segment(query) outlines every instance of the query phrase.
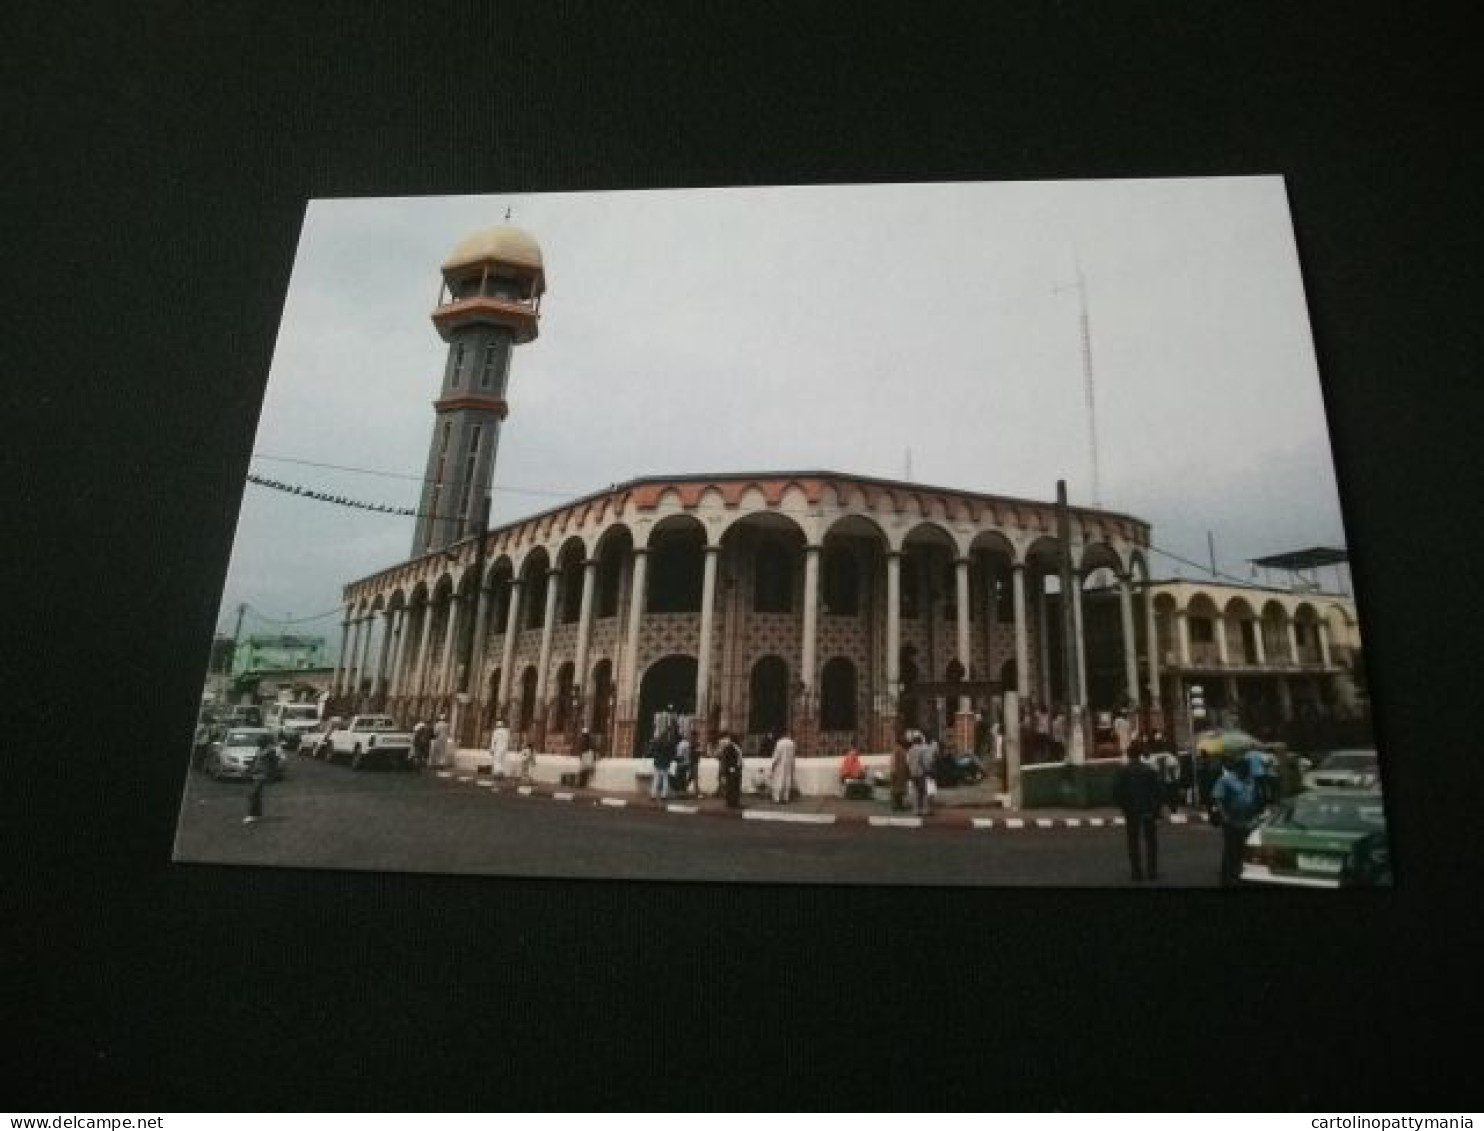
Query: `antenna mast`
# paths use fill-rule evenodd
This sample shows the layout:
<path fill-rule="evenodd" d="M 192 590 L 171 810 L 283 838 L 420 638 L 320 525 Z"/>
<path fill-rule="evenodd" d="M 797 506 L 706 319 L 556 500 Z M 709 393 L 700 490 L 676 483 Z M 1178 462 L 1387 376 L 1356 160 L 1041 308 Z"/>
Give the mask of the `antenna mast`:
<path fill-rule="evenodd" d="M 1084 276 L 1074 250 L 1074 260 L 1076 268 L 1076 288 L 1079 297 L 1080 313 L 1080 331 L 1086 412 L 1091 469 L 1091 486 L 1092 506 L 1098 507 L 1102 506 L 1096 420 L 1095 393 L 1087 294 Z M 1056 293 L 1069 288 L 1061 285 L 1052 289 Z"/>

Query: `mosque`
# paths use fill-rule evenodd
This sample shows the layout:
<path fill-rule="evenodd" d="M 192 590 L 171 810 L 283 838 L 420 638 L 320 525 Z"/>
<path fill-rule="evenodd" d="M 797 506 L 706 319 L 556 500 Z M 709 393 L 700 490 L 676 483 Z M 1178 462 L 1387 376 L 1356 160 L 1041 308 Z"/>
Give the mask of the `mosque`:
<path fill-rule="evenodd" d="M 569 752 L 585 727 L 606 756 L 633 757 L 662 709 L 690 717 L 699 737 L 792 732 L 804 756 L 886 750 L 900 729 L 916 725 L 968 747 L 1008 690 L 1039 701 L 1085 700 L 1089 653 L 1099 656 L 1105 705 L 1129 700 L 1159 711 L 1162 690 L 1180 696 L 1161 674 L 1156 592 L 1149 571 L 1150 524 L 1133 516 L 1076 506 L 1065 510 L 1071 585 L 1070 617 L 1061 618 L 1062 548 L 1056 503 L 817 470 L 724 471 L 632 479 L 498 528 L 487 529 L 490 488 L 515 348 L 536 338 L 547 281 L 541 248 L 527 233 L 504 225 L 465 238 L 445 261 L 433 325 L 448 346 L 410 558 L 345 586 L 341 659 L 331 683 L 334 712 L 387 711 L 406 723 L 447 714 L 462 745 L 482 745 L 498 716 L 547 753 Z M 1090 577 L 1107 611 L 1089 642 L 1082 590 Z"/>

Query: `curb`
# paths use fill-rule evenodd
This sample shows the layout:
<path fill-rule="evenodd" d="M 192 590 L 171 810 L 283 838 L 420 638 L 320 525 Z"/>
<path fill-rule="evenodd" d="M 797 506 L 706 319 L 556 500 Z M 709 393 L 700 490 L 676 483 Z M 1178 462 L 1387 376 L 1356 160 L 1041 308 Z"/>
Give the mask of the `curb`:
<path fill-rule="evenodd" d="M 968 831 L 996 831 L 1098 829 L 1125 826 L 1123 816 L 1036 817 L 1032 816 L 983 816 L 968 808 L 941 808 L 925 816 L 872 813 L 849 814 L 782 810 L 778 809 L 707 807 L 695 800 L 658 800 L 585 793 L 567 788 L 546 788 L 529 784 L 501 784 L 482 778 L 438 772 L 437 779 L 450 780 L 457 786 L 472 785 L 493 794 L 603 809 L 627 809 L 678 816 L 700 816 L 792 825 L 855 826 L 874 829 L 950 829 Z M 1204 814 L 1171 814 L 1163 822 L 1173 825 L 1205 826 L 1209 822 Z"/>

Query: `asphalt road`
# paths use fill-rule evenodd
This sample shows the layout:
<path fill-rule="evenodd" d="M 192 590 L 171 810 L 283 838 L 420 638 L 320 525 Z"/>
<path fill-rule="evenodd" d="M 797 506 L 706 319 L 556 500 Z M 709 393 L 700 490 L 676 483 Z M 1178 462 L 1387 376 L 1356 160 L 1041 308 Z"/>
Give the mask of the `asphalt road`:
<path fill-rule="evenodd" d="M 788 824 L 670 813 L 640 801 L 621 809 L 595 804 L 591 799 L 562 802 L 493 791 L 448 779 L 394 772 L 361 772 L 290 755 L 287 780 L 267 788 L 263 821 L 244 825 L 249 785 L 189 775 L 174 849 L 177 861 L 362 870 L 650 880 L 1068 887 L 1215 887 L 1220 833 L 1202 825 L 1161 827 L 1161 878 L 1156 885 L 1131 883 L 1122 828 L 1035 829 L 893 828 Z"/>

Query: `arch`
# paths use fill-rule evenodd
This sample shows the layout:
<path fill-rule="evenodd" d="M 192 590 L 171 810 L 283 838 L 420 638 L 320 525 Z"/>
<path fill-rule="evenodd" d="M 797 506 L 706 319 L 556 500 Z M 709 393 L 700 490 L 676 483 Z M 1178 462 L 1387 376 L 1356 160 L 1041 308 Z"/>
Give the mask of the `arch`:
<path fill-rule="evenodd" d="M 516 725 L 523 731 L 527 731 L 534 725 L 536 706 L 536 687 L 538 678 L 537 667 L 532 663 L 523 670 L 520 680 L 520 694 Z"/>
<path fill-rule="evenodd" d="M 611 659 L 603 658 L 594 665 L 592 671 L 590 701 L 592 705 L 590 720 L 590 728 L 594 736 L 600 738 L 608 733 L 611 715 L 614 688 L 613 665 Z"/>
<path fill-rule="evenodd" d="M 708 541 L 703 525 L 692 516 L 680 515 L 665 519 L 656 525 L 648 540 L 649 557 L 647 571 L 646 611 L 653 614 L 698 612 L 701 606 L 704 570 L 704 548 Z"/>
<path fill-rule="evenodd" d="M 656 660 L 648 666 L 641 678 L 636 752 L 641 751 L 653 734 L 655 713 L 672 706 L 676 714 L 683 716 L 694 714 L 697 659 L 689 654 L 672 653 Z"/>
<path fill-rule="evenodd" d="M 859 616 L 861 607 L 862 567 L 854 547 L 848 541 L 838 538 L 826 540 L 822 554 L 821 585 L 822 610 L 826 615 L 847 616 Z"/>
<path fill-rule="evenodd" d="M 572 721 L 573 694 L 575 679 L 575 667 L 574 662 L 568 661 L 561 664 L 558 669 L 555 689 L 553 695 L 551 729 L 558 732 L 567 730 Z"/>
<path fill-rule="evenodd" d="M 828 661 L 821 670 L 820 687 L 819 724 L 821 729 L 827 731 L 855 730 L 857 726 L 857 674 L 855 665 L 848 658 L 837 656 Z"/>
<path fill-rule="evenodd" d="M 788 724 L 789 692 L 789 670 L 785 661 L 777 655 L 766 655 L 754 663 L 749 676 L 749 698 L 748 733 L 780 733 Z"/>
<path fill-rule="evenodd" d="M 633 536 L 626 525 L 618 525 L 607 530 L 599 540 L 595 553 L 598 562 L 597 583 L 594 604 L 594 616 L 600 619 L 616 617 L 622 604 L 622 580 L 626 563 L 633 550 Z"/>
<path fill-rule="evenodd" d="M 890 540 L 885 530 L 874 518 L 864 514 L 849 513 L 837 516 L 825 526 L 821 534 L 821 539 L 827 539 L 832 536 L 851 537 L 870 537 L 879 541 L 884 548 L 889 546 Z M 855 490 L 853 495 L 859 499 L 859 491 Z"/>
<path fill-rule="evenodd" d="M 579 621 L 586 560 L 586 545 L 582 539 L 574 537 L 565 541 L 558 555 L 558 578 L 559 594 L 556 617 L 558 624 L 571 624 Z"/>
<path fill-rule="evenodd" d="M 1083 546 L 1080 561 L 1080 571 L 1085 577 L 1101 569 L 1111 570 L 1115 574 L 1122 574 L 1125 570 L 1125 563 L 1115 548 L 1106 541 L 1092 541 Z"/>

